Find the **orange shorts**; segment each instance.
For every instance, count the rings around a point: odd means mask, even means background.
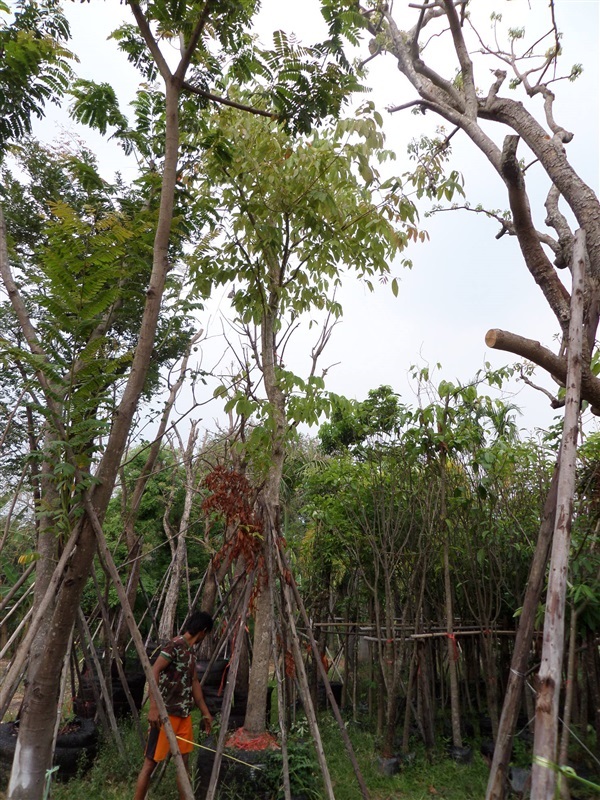
[[[162,725],[160,728],[150,728],[145,752],[146,757],[156,762],[163,761],[170,752],[170,747],[169,742]],[[183,718],[169,715],[170,721],[176,736],[181,738],[178,739],[180,752],[185,755],[193,750],[193,729],[191,716]]]

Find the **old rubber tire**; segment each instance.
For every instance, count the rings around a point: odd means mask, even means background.
[[[0,762],[7,764],[12,764],[17,738],[15,728],[13,722],[0,724]]]
[[[80,729],[76,731],[58,736],[53,762],[53,766],[59,766],[58,777],[66,777],[74,775],[80,767],[89,765],[96,754],[98,734],[96,726],[92,719],[79,719]],[[13,722],[0,724],[0,762],[11,765],[14,757],[17,739],[16,727]]]
[[[58,735],[56,744],[57,748],[69,749],[74,748],[82,748],[96,744],[98,733],[96,723],[91,719],[76,717],[74,721],[79,723],[79,729],[71,732]]]

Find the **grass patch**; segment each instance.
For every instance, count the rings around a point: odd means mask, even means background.
[[[400,772],[392,777],[386,777],[379,772],[375,737],[361,724],[349,722],[347,727],[361,771],[373,800],[384,800],[400,798],[407,800],[418,800],[437,797],[446,800],[467,800],[484,797],[488,778],[488,770],[480,755],[475,752],[472,765],[458,765],[442,753],[433,753],[428,757],[422,748],[415,748],[414,759],[402,767]],[[360,800],[362,796],[336,724],[331,718],[323,718],[321,724],[324,746],[332,778],[336,800]]]
[[[385,777],[378,770],[376,738],[365,723],[348,721],[347,729],[372,800],[479,800],[484,797],[489,772],[475,745],[472,764],[458,765],[441,750],[429,754],[417,743],[414,748],[414,756],[394,777]],[[130,724],[123,722],[120,726],[126,754],[121,756],[113,740],[104,743],[92,768],[86,773],[67,782],[53,781],[51,800],[128,800],[132,797],[137,776],[143,760],[142,750],[135,728]],[[294,776],[293,787],[294,792],[311,800],[325,798],[318,764],[306,722],[300,719],[290,739],[290,767]],[[336,723],[328,713],[320,715],[320,728],[334,789],[336,800],[362,800],[362,796]],[[159,782],[153,782],[149,796],[152,800],[175,800],[178,796],[175,777],[175,766],[170,762]],[[248,793],[248,782],[237,791],[231,790],[221,792],[221,800],[258,800]],[[271,785],[277,787],[281,758],[277,752],[270,761]],[[260,795],[260,799],[282,800],[282,788]],[[598,797],[595,793],[588,794],[573,783],[572,787],[578,797]],[[198,731],[202,727],[195,711],[194,730]],[[191,766],[195,765],[197,757],[195,752],[190,757]]]

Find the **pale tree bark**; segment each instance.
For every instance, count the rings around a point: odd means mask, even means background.
[[[486,158],[506,188],[512,216],[511,224],[504,231],[516,236],[527,268],[541,290],[558,323],[562,336],[560,351],[555,353],[533,340],[496,329],[488,332],[487,344],[527,358],[547,371],[564,385],[567,379],[567,363],[564,352],[571,312],[569,293],[555,269],[571,265],[573,234],[565,217],[559,210],[559,199],[568,205],[585,236],[590,268],[585,283],[581,371],[581,397],[600,410],[600,381],[592,374],[591,359],[598,322],[600,271],[600,204],[595,193],[575,171],[569,161],[567,146],[574,136],[554,120],[554,94],[543,81],[546,74],[555,77],[553,66],[559,53],[558,47],[545,55],[546,61],[537,73],[539,80],[534,85],[526,71],[531,63],[528,59],[524,70],[515,54],[503,54],[502,66],[486,84],[488,70],[475,78],[475,66],[469,54],[478,50],[494,56],[494,49],[486,47],[476,31],[474,47],[467,44],[463,27],[464,13],[459,18],[459,5],[450,0],[441,0],[437,4],[421,4],[415,12],[416,25],[409,31],[402,31],[395,22],[391,4],[380,2],[374,8],[361,8],[368,28],[373,33],[372,52],[390,53],[396,60],[398,68],[416,91],[416,99],[393,110],[398,111],[411,107],[435,113],[464,133]],[[487,796],[489,800],[504,797],[509,748],[516,705],[520,699],[534,610],[543,577],[548,539],[547,520],[553,514],[546,508],[527,592],[528,616],[521,620],[509,684],[499,728],[499,736]],[[550,241],[547,234],[538,235],[533,224],[523,170],[516,159],[517,136],[531,149],[550,183],[546,204],[546,224],[558,234],[550,246],[556,259],[553,265],[543,248]],[[531,99],[539,93],[543,98],[544,124],[540,123],[521,100],[499,95],[507,79],[506,64]],[[456,62],[444,76],[425,61],[438,39],[451,37]],[[509,133],[502,150],[491,136],[492,128],[481,124],[482,120],[503,126]],[[459,68],[460,82],[452,79],[455,65]],[[440,24],[434,32],[425,29],[436,22]],[[427,52],[421,50],[421,42],[427,37]]]
[[[551,557],[544,626],[542,658],[538,679],[539,690],[536,705],[536,718],[532,775],[532,796],[540,800],[550,800],[555,796],[559,705],[565,631],[565,611],[571,527],[576,474],[577,441],[580,404],[581,365],[583,344],[583,319],[586,264],[586,236],[581,230],[576,233],[572,264],[573,282],[570,326],[567,355],[568,365],[567,390],[559,471],[556,518]]]
[[[260,496],[260,508],[265,548],[278,540],[280,535],[280,495],[285,453],[284,446],[286,431],[285,398],[276,373],[277,343],[276,325],[279,308],[279,289],[280,273],[278,264],[274,262],[269,265],[269,279],[271,283],[271,290],[264,304],[260,337],[260,362],[266,394],[271,407],[273,430],[271,441],[270,463],[264,486]],[[269,575],[259,576],[259,592],[256,602],[256,607],[252,662],[250,668],[247,709],[243,726],[250,735],[258,735],[265,731],[265,715],[270,661],[272,650],[271,636],[273,627],[272,609],[268,587]],[[269,553],[264,552],[264,564],[268,563]]]
[[[375,9],[361,9],[374,37],[373,52],[389,53],[396,59],[398,68],[416,90],[417,99],[392,110],[397,111],[411,107],[434,112],[466,134],[487,159],[506,187],[512,218],[505,230],[516,236],[527,268],[541,290],[566,339],[569,320],[569,294],[542,246],[550,243],[559,268],[569,265],[573,236],[565,217],[558,209],[559,197],[567,203],[585,234],[590,266],[586,283],[584,347],[582,369],[582,397],[600,410],[600,380],[591,373],[590,362],[598,321],[600,274],[600,204],[595,193],[575,171],[569,161],[566,146],[574,137],[554,119],[554,94],[542,80],[548,70],[540,70],[541,78],[534,85],[517,57],[503,54],[502,68],[495,72],[486,92],[487,69],[479,78],[475,78],[475,65],[468,54],[477,49],[494,56],[494,50],[486,46],[475,30],[475,46],[466,42],[462,18],[453,0],[442,0],[436,4],[418,6],[416,26],[409,30],[401,30],[395,21],[391,4],[381,2]],[[546,203],[547,225],[556,231],[557,239],[537,232],[533,224],[523,171],[516,158],[516,148],[519,138],[531,149],[551,183]],[[528,358],[564,381],[567,373],[564,353],[555,354],[533,341],[500,331],[488,333],[488,346],[505,349]],[[450,35],[462,81],[458,84],[427,64],[421,51],[421,36],[427,28],[428,54],[436,38],[430,36],[428,26],[437,23]],[[544,124],[540,123],[520,100],[499,95],[507,77],[506,63],[531,99],[539,94],[543,97]],[[482,119],[502,126],[512,132],[501,149],[481,123]],[[559,53],[552,50],[545,55],[549,69]]]
[[[535,618],[544,584],[547,564],[556,514],[556,504],[558,481],[558,464],[557,464],[543,509],[542,520],[534,554],[531,565],[516,636],[504,700],[495,744],[494,753],[486,794],[486,800],[503,800],[506,794],[506,786],[514,731],[519,711],[532,640]]]
[[[175,620],[181,584],[184,572],[187,554],[186,539],[186,534],[190,524],[193,503],[197,488],[197,481],[194,460],[194,451],[198,434],[198,422],[194,421],[191,424],[185,451],[180,447],[184,460],[184,466],[186,477],[184,506],[177,534],[172,537],[172,567],[159,628],[159,640],[166,640],[172,638],[175,628]]]
[[[50,584],[59,549],[59,540],[56,530],[56,514],[59,500],[52,474],[52,463],[48,460],[44,460],[41,466],[39,479],[40,489],[40,499],[36,509],[39,516],[38,527],[36,572],[34,590],[34,611],[38,609]],[[33,640],[29,654],[29,660],[27,672],[27,681],[32,680],[40,658],[45,650],[45,629],[51,620],[54,608],[53,598],[40,622],[39,633]],[[52,452],[51,444],[57,440],[47,422],[45,427],[43,448],[46,453]]]

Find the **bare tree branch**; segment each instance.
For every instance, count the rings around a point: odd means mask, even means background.
[[[544,294],[563,331],[567,329],[570,316],[569,293],[559,279],[544,251],[534,228],[523,176],[516,155],[519,137],[515,136],[506,136],[502,156],[502,176],[507,187],[514,226],[527,267]]]
[[[263,116],[274,120],[278,120],[278,115],[272,112],[266,111],[234,101],[228,99],[211,93],[196,86],[184,80],[182,87],[189,92],[210,100],[216,103],[257,115]]]

